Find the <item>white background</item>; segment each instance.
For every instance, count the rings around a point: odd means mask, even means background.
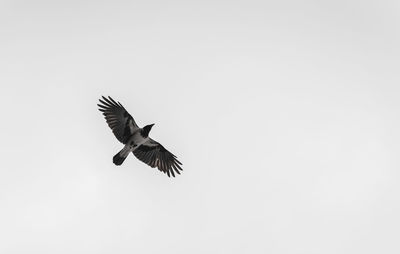
[[[76,1],[4,1],[0,2],[0,70],[1,118],[0,147],[0,253],[226,253],[400,253],[400,172],[400,73],[400,1]],[[130,156],[120,168],[112,164],[112,156],[122,148],[106,124],[96,105],[100,95],[110,95],[125,106],[140,126],[156,122],[151,134],[184,163],[184,173],[176,178],[170,178]]]

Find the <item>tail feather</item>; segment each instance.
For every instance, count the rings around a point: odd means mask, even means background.
[[[126,157],[121,156],[120,153],[117,153],[113,158],[113,163],[116,165],[121,165],[124,161],[126,158]]]

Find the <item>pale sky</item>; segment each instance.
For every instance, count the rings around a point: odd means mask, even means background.
[[[238,253],[309,254],[400,253],[400,71],[400,1],[57,1],[4,1],[0,2],[0,84],[2,116],[0,175],[0,253],[83,253],[159,253],[170,254]],[[112,164],[112,158],[122,147],[108,127],[96,105],[101,95],[109,95],[123,104],[140,126],[155,123],[150,135],[177,156],[184,168],[182,175],[172,179],[139,161],[131,154],[120,168]]]

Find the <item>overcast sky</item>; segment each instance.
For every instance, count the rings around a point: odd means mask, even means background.
[[[169,253],[173,254],[236,253],[325,253],[400,253],[400,71],[400,1],[214,1],[4,1],[0,2],[0,68],[1,116],[0,149],[0,253],[122,253]],[[109,95],[123,104],[140,126],[155,123],[150,135],[176,155],[184,165],[184,174],[172,179],[139,161],[131,154],[120,168],[112,164],[112,157],[123,147],[113,135],[96,106],[100,95]]]

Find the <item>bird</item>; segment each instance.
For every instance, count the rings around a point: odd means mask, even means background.
[[[153,123],[140,128],[136,123],[134,119],[123,106],[120,102],[117,102],[109,96],[107,98],[102,95],[102,99],[99,99],[100,104],[97,104],[99,111],[103,114],[106,121],[115,136],[124,146],[113,158],[113,163],[118,166],[122,164],[131,152],[136,156],[136,158],[153,168],[158,168],[161,172],[166,173],[168,177],[172,176],[175,177],[175,173],[178,174],[183,170],[181,166],[182,164],[175,155],[170,152],[165,148],[161,144],[149,137],[149,133],[154,125]]]

